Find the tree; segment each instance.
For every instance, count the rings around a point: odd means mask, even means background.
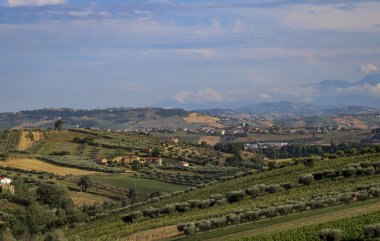
[[[380,236],[380,224],[373,224],[371,225],[366,226],[363,228],[363,232],[366,239],[372,239],[379,238]]]
[[[133,201],[135,201],[137,198],[137,193],[135,188],[129,188],[128,194],[128,198],[132,200]]]
[[[314,167],[317,160],[321,160],[320,159],[319,157],[309,157],[304,159],[302,160],[304,161],[302,161],[305,166],[310,167]]]
[[[143,166],[141,162],[138,160],[134,160],[131,165],[132,170],[137,171],[141,170]]]
[[[83,191],[85,191],[92,187],[93,184],[92,181],[89,176],[82,176],[77,184],[80,188],[81,187],[82,192]]]
[[[49,184],[42,184],[37,190],[37,201],[41,203],[41,204],[45,204],[47,205],[51,208],[61,208],[66,210],[68,209],[72,209],[74,205],[72,200],[70,197],[70,193],[67,187],[61,185]]]
[[[299,179],[299,183],[303,184],[307,186],[313,183],[314,181],[314,176],[311,174],[306,174],[302,176]]]
[[[5,230],[0,230],[1,231],[0,234],[0,241],[16,241],[16,239],[14,238],[12,233],[10,229],[6,228]]]
[[[152,156],[157,157],[161,156],[163,152],[161,148],[157,147],[155,147],[152,152]]]
[[[68,240],[62,231],[58,230],[54,230],[56,231],[53,231],[47,234],[44,240],[45,241],[68,241]]]
[[[37,234],[46,232],[50,227],[53,223],[56,216],[52,215],[51,211],[47,210],[45,207],[37,205],[32,205],[27,208],[26,214],[26,222],[28,226],[29,232],[32,234]]]
[[[343,232],[341,230],[337,229],[322,229],[319,234],[320,240],[323,241],[338,241],[342,240],[343,236]]]
[[[63,129],[63,125],[64,123],[60,118],[59,120],[55,122],[55,130],[62,130]]]

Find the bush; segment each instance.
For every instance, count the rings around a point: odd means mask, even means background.
[[[196,228],[194,224],[195,223],[190,223],[189,225],[184,227],[183,230],[184,234],[187,235],[191,236],[195,234],[196,232]]]
[[[307,186],[313,183],[314,181],[314,176],[311,174],[306,174],[302,176],[299,179],[299,183],[304,184],[302,185],[307,185]]]
[[[320,159],[319,157],[308,157],[310,158],[306,158],[302,160],[302,162],[305,166],[310,167],[314,167],[317,160],[321,160]]]
[[[133,213],[132,213],[124,216],[123,219],[124,222],[128,223],[133,222],[142,217],[143,216],[142,212],[138,211]]]
[[[261,192],[260,188],[255,186],[256,187],[249,188],[245,190],[246,194],[252,197],[253,198],[255,198],[259,196]]]
[[[161,210],[161,213],[164,214],[171,214],[175,212],[176,211],[176,207],[175,206],[171,204],[169,204],[165,205]]]
[[[320,240],[325,241],[338,241],[342,240],[343,236],[343,232],[341,230],[337,229],[322,229],[319,234],[319,236]]]
[[[265,188],[265,192],[271,193],[275,193],[281,191],[282,189],[280,185],[276,184],[268,186]]]
[[[364,201],[368,199],[369,197],[369,195],[367,191],[358,191],[360,192],[356,192],[355,195],[358,201]]]
[[[143,213],[144,217],[155,218],[157,218],[159,215],[159,210],[155,208],[151,207],[145,210],[143,210]]]
[[[245,198],[246,193],[245,195],[245,191],[232,191],[234,192],[229,192],[226,194],[226,198],[229,203],[235,203],[240,201]]]
[[[366,239],[380,238],[380,224],[373,224],[371,225],[366,226],[363,228],[363,232]]]
[[[53,231],[47,234],[44,240],[45,241],[68,241],[68,240],[62,231],[58,230],[54,230],[56,231]]]
[[[356,175],[356,169],[353,167],[347,167],[343,169],[342,172],[343,176],[347,178],[351,177]]]

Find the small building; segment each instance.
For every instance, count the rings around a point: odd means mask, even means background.
[[[126,163],[130,164],[134,162],[136,160],[141,162],[142,163],[145,161],[141,160],[139,156],[133,155],[129,155],[122,158],[122,160]]]
[[[108,164],[108,160],[105,158],[95,158],[94,161],[99,164],[103,165],[107,165]]]
[[[175,166],[175,167],[179,169],[183,169],[187,167],[189,167],[189,163],[185,161],[180,161],[176,163]]]
[[[2,176],[0,176],[0,193],[3,193],[7,191],[11,193],[13,196],[14,194],[14,187],[15,186],[11,185],[12,180],[9,178]]]
[[[179,139],[175,137],[172,137],[168,139],[168,141],[173,143],[178,144],[179,143]]]
[[[146,157],[146,162],[150,164],[156,165],[157,166],[161,166],[163,165],[163,161],[162,158],[158,157],[148,157],[147,159]]]

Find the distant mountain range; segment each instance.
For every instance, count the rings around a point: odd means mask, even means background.
[[[324,80],[316,84],[315,84],[310,85],[319,89],[325,89],[323,90],[330,89],[334,89],[354,87],[363,86],[363,85],[374,86],[380,84],[380,74],[378,73],[372,73],[365,76],[365,77],[360,80],[355,82],[351,82],[344,80]]]
[[[279,102],[266,102],[253,105],[249,107],[239,108],[235,110],[231,109],[218,109],[196,110],[199,112],[206,114],[226,116],[230,116],[242,114],[251,114],[262,115],[263,117],[280,119],[282,118],[305,117],[315,116],[338,115],[378,113],[379,114],[380,110],[375,108],[364,106],[320,106],[312,104],[286,101]]]
[[[319,121],[310,121],[310,118],[320,119],[320,116],[328,116],[332,117],[332,123],[335,123],[334,116],[341,115],[376,113],[380,113],[380,111],[374,108],[363,106],[342,106],[338,107],[330,106],[318,106],[309,104],[284,101],[282,102],[271,102],[256,104],[249,107],[236,109],[214,109],[191,111],[180,109],[146,108],[117,108],[85,110],[66,108],[57,108],[15,112],[13,113],[0,113],[0,129],[25,128],[53,128],[55,120],[62,119],[66,128],[74,128],[78,126],[82,128],[123,129],[142,127],[153,128],[157,127],[176,128],[191,128],[214,127],[223,128],[233,123],[238,124],[238,119],[247,118],[253,119],[269,118],[278,121],[286,120],[287,126],[292,126],[288,123],[297,122],[299,125],[299,118],[303,118],[306,126],[310,124],[310,126],[318,125]],[[274,124],[274,122],[257,124],[265,126]],[[232,117],[233,121],[229,120],[219,117]],[[368,126],[378,125],[375,123],[368,123]]]

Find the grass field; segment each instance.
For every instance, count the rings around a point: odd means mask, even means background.
[[[130,175],[126,174],[121,174],[117,175],[94,175],[90,177],[95,181],[114,186],[124,188],[136,188],[137,192],[139,196],[145,196],[150,193],[158,191],[165,192],[171,192],[176,191],[183,190],[189,187],[189,186],[180,185],[168,183],[150,179],[136,178]]]
[[[122,241],[141,241],[139,240],[150,241],[159,240],[179,235],[181,233],[177,230],[176,226],[167,226],[169,227],[164,227],[151,230],[149,230],[137,233],[127,237],[120,239]]]
[[[201,136],[198,141],[198,144],[200,144],[204,141],[208,143],[207,144],[211,145],[215,145],[216,144],[220,141],[221,137],[219,136]]]
[[[203,123],[208,125],[212,127],[223,128],[224,128],[224,125],[216,122],[221,120],[220,119],[215,117],[207,116],[202,115],[197,113],[192,113],[188,116],[183,118],[187,123]]]
[[[0,166],[19,168],[19,169],[28,170],[42,171],[63,175],[71,174],[74,175],[85,175],[94,174],[98,172],[82,170],[73,168],[68,168],[52,165],[36,159],[24,158],[10,158],[4,162],[0,162]]]
[[[33,141],[31,138],[28,131],[24,131],[21,133],[20,140],[18,146],[18,150],[23,151],[27,150],[29,148],[33,145],[34,142],[38,141],[43,138],[43,133],[41,132],[31,132],[33,136]]]
[[[84,192],[80,192],[72,191],[71,193],[70,191],[70,196],[76,206],[91,205],[95,204],[96,203],[103,203],[107,201],[113,201],[113,200],[104,196],[100,195],[95,195],[90,193]]]

